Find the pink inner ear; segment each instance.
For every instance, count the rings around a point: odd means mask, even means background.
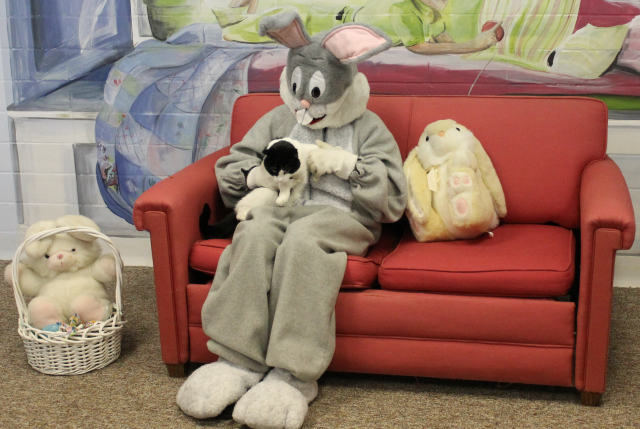
[[[310,43],[305,36],[297,21],[294,20],[291,24],[283,28],[276,30],[269,30],[269,34],[279,42],[287,47],[291,49],[309,45]]]
[[[326,37],[321,45],[326,48],[342,61],[354,59],[385,43],[385,39],[366,27],[354,25],[350,25],[338,29]]]

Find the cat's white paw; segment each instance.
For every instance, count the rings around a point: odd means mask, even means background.
[[[281,207],[285,205],[288,202],[289,198],[284,196],[281,196],[276,199],[276,204]]]

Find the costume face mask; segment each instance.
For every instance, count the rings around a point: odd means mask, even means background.
[[[285,102],[295,114],[299,123],[306,126],[322,126],[322,123],[336,123],[331,116],[340,114],[340,108],[354,82],[355,78],[358,74],[356,64],[391,47],[391,40],[383,33],[376,29],[360,24],[344,24],[310,38],[307,33],[298,14],[294,12],[287,12],[264,18],[260,23],[260,35],[267,35],[291,49],[288,55],[287,64],[283,77],[287,80],[281,84],[281,94]]]
[[[337,100],[352,83],[353,74],[353,68],[343,63],[329,51],[316,44],[290,50],[288,57],[287,66],[287,80],[290,92],[299,100],[305,99],[314,103],[329,103]]]

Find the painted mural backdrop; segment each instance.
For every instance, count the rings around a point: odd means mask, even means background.
[[[11,50],[11,64],[13,83],[13,100],[16,105],[47,93],[86,75],[96,68],[112,62],[129,52],[133,49],[131,30],[131,10],[129,0],[7,0],[7,11],[10,18],[9,23]]]
[[[310,35],[343,23],[360,22],[382,28],[394,41],[394,48],[360,65],[359,69],[368,77],[373,93],[396,94],[541,94],[552,95],[575,94],[596,96],[606,101],[612,109],[640,109],[640,10],[634,1],[572,0],[326,0],[321,2],[260,0],[143,0],[146,5],[150,29],[155,39],[139,43],[134,50],[116,63],[109,74],[104,94],[104,104],[96,123],[98,155],[96,174],[104,200],[112,211],[130,222],[133,204],[137,197],[155,183],[208,154],[229,145],[229,120],[232,107],[237,97],[250,92],[278,92],[279,79],[288,51],[257,35],[257,26],[262,17],[284,11],[297,10]]]

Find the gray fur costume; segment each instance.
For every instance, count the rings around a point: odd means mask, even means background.
[[[307,405],[317,394],[317,380],[330,364],[335,346],[334,307],[347,264],[347,254],[362,255],[380,238],[381,222],[395,222],[403,215],[407,197],[401,157],[395,140],[378,116],[365,109],[370,89],[365,77],[358,73],[354,63],[390,46],[390,40],[377,30],[358,25],[310,39],[296,14],[271,17],[261,29],[292,49],[281,79],[281,92],[285,105],[276,108],[260,119],[241,141],[232,147],[230,155],[220,159],[216,166],[216,174],[223,202],[232,208],[250,189],[245,171],[262,163],[262,151],[273,139],[289,137],[308,145],[320,140],[343,150],[317,149],[313,154],[321,158],[327,150],[349,167],[347,174],[323,174],[318,181],[310,180],[301,205],[290,207],[254,207],[238,226],[232,241],[220,258],[213,284],[202,311],[203,329],[210,338],[208,349],[221,357],[220,361],[200,368],[181,387],[177,401],[185,413],[199,418],[214,417],[227,405],[239,399],[234,411],[234,419],[255,428],[281,427],[298,428],[303,424]],[[348,57],[339,58],[330,52],[331,47],[339,56],[351,29],[360,31],[363,38],[372,42],[363,48],[347,52]],[[331,90],[333,78],[350,84],[339,91]],[[269,375],[258,383],[270,368]]]
[[[358,161],[348,180],[343,180],[334,175],[323,176],[318,182],[309,181],[308,199],[303,206],[278,208],[272,207],[258,207],[249,212],[248,218],[238,226],[232,245],[223,251],[211,291],[202,312],[204,332],[212,339],[207,345],[212,352],[257,371],[266,372],[270,366],[288,369],[301,380],[315,380],[325,371],[333,354],[335,330],[333,319],[333,308],[345,270],[347,254],[363,255],[379,238],[381,222],[392,222],[400,218],[406,205],[406,182],[402,170],[402,162],[396,142],[379,118],[370,111],[342,127],[326,130],[302,130],[287,107],[282,105],[260,119],[242,141],[232,147],[231,154],[219,161],[216,167],[216,174],[225,205],[233,206],[248,190],[242,170],[261,163],[260,152],[275,138],[325,135],[329,137],[351,135],[352,139],[333,142],[328,137],[327,144],[344,144],[344,149],[358,155]],[[282,295],[285,290],[287,300],[277,299],[273,295]]]

